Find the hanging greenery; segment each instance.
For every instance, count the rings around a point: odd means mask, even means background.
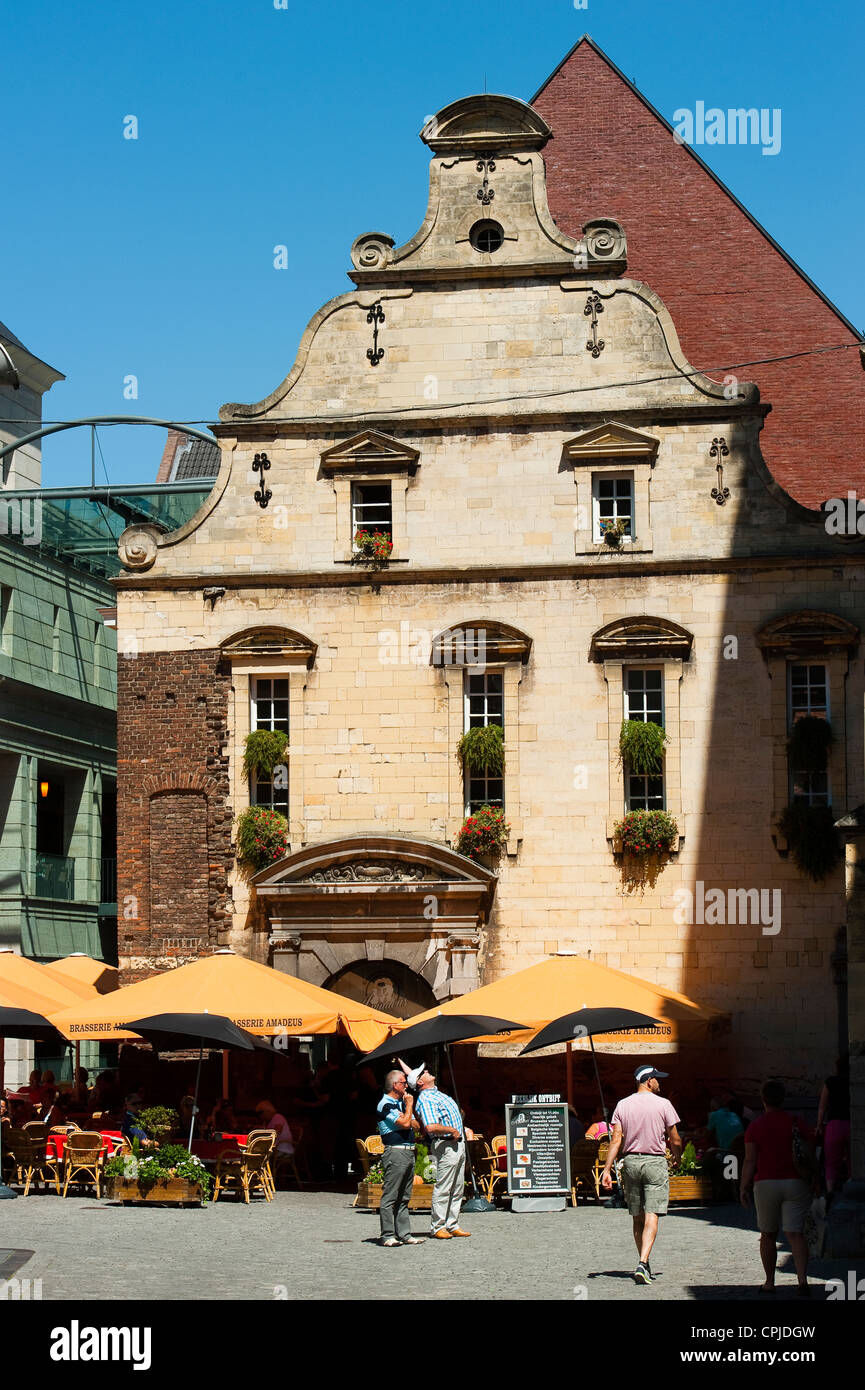
[[[788,842],[791,854],[798,870],[804,875],[815,881],[822,881],[836,868],[843,858],[843,845],[834,824],[834,815],[830,807],[809,805],[804,801],[796,800],[785,808],[778,822],[779,830]]]
[[[503,728],[497,724],[489,724],[481,727],[471,728],[462,735],[457,746],[457,754],[464,769],[469,772],[485,773],[489,776],[500,776],[504,768]]]
[[[288,737],[285,732],[278,730],[255,730],[246,736],[244,748],[243,773],[246,778],[256,775],[268,780],[272,779],[275,768],[283,763],[285,751],[288,745]]]
[[[661,772],[665,747],[667,740],[666,733],[662,726],[652,722],[633,720],[624,720],[621,727],[619,743],[620,758],[635,775],[658,776]]]
[[[251,867],[256,872],[282,858],[287,852],[289,840],[287,819],[267,806],[250,806],[239,815],[237,823],[237,858]]]
[[[832,730],[828,720],[813,716],[804,716],[795,721],[787,742],[787,749],[792,769],[798,772],[820,772],[825,770],[833,738]]]

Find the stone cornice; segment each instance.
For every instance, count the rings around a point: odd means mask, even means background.
[[[266,418],[225,420],[210,427],[215,436],[240,440],[289,436],[332,435],[336,438],[367,431],[384,433],[416,431],[464,435],[478,429],[499,429],[510,434],[524,427],[573,430],[586,429],[598,423],[598,410],[574,411],[487,412],[467,414],[465,410],[478,408],[443,403],[440,410],[449,412],[448,416],[405,412],[377,413],[373,416],[309,416],[299,419],[270,416]],[[634,426],[648,426],[662,422],[666,424],[739,420],[749,418],[765,419],[772,407],[768,404],[730,400],[709,404],[625,408],[616,411],[616,419]]]
[[[611,580],[620,583],[624,577],[645,576],[719,574],[756,570],[830,568],[847,565],[865,566],[865,545],[859,553],[809,555],[794,551],[789,554],[653,560],[612,553],[601,562],[597,558],[581,563],[515,566],[510,564],[456,567],[408,567],[369,574],[321,571],[224,573],[218,576],[227,589],[260,591],[269,588],[351,588],[397,584],[421,585],[450,583],[455,585],[501,583],[535,583],[539,580]],[[184,576],[134,575],[116,577],[110,582],[120,591],[185,591],[202,589],[213,582],[213,574],[192,574]]]

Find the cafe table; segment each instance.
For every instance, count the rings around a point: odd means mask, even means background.
[[[46,1152],[49,1157],[54,1157],[60,1162],[64,1161],[65,1148],[69,1137],[66,1133],[49,1135],[46,1142]],[[113,1153],[123,1137],[121,1131],[99,1130],[103,1140],[102,1155]]]
[[[248,1134],[235,1134],[223,1133],[220,1138],[211,1141],[201,1140],[192,1140],[191,1153],[205,1163],[215,1163],[221,1154],[228,1153],[233,1156],[235,1151],[239,1154],[241,1150],[248,1142]]]

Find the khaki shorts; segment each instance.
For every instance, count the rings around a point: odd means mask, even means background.
[[[669,1177],[667,1159],[663,1156],[627,1154],[622,1161],[622,1173],[625,1196],[629,1212],[633,1216],[643,1214],[667,1214],[669,1195]]]
[[[811,1194],[808,1182],[798,1178],[762,1180],[754,1184],[754,1197],[758,1229],[761,1233],[776,1234],[780,1229],[785,1232],[802,1233],[811,1202]]]

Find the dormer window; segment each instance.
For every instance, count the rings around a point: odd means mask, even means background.
[[[350,563],[355,549],[358,532],[385,533],[392,541],[390,562],[407,560],[406,499],[410,478],[414,477],[419,465],[419,452],[407,444],[373,430],[367,430],[322,452],[320,463],[322,479],[330,479],[336,498],[336,525],[334,561],[339,564]]]
[[[650,526],[650,481],[660,441],[651,436],[614,422],[608,422],[588,430],[568,441],[564,447],[565,456],[573,468],[576,490],[574,533],[576,554],[596,552],[602,547],[633,553],[651,551],[653,542]]]

